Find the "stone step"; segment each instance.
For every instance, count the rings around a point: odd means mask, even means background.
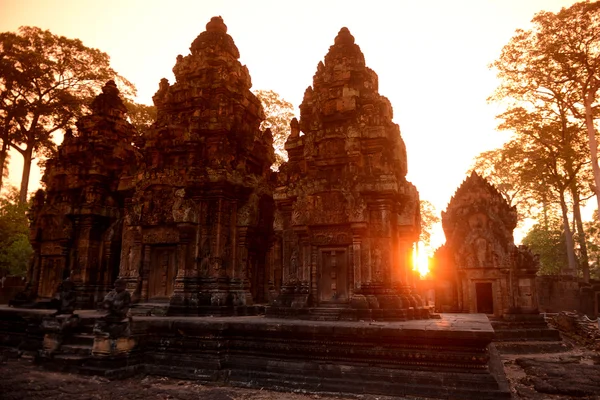
[[[78,345],[93,345],[94,339],[94,335],[90,333],[78,333],[80,334],[75,334],[65,339],[69,343],[67,344]]]
[[[495,342],[494,344],[497,350],[502,354],[541,354],[560,353],[569,351],[574,347],[571,345],[561,341],[504,341],[502,342]]]
[[[320,308],[313,308],[309,309],[309,319],[313,320],[324,321],[336,321],[340,319],[340,314],[342,309],[338,308],[324,308],[318,307]]]
[[[499,330],[495,329],[495,342],[516,340],[523,341],[561,341],[559,330],[552,329],[547,327],[542,329],[503,329]]]
[[[169,308],[169,303],[140,303],[133,305],[130,309],[130,314],[133,316],[166,316]]]
[[[60,347],[60,351],[62,355],[72,355],[87,356],[91,356],[92,349],[92,345],[82,345],[68,344],[64,344]]]

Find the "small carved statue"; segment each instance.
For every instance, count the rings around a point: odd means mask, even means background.
[[[131,300],[131,295],[126,289],[126,281],[120,278],[115,281],[113,290],[106,295],[103,301],[103,308],[109,312],[105,317],[116,321],[120,321],[127,317]]]
[[[59,286],[55,299],[53,301],[56,311],[52,316],[67,314],[71,315],[74,314],[76,298],[76,295],[74,283],[67,277]]]
[[[56,312],[43,319],[40,328],[45,332],[43,349],[41,355],[45,357],[50,357],[59,350],[65,338],[73,333],[75,329],[79,326],[80,320],[78,315],[74,313],[75,309],[76,299],[75,284],[67,277],[59,286],[55,297],[52,301],[52,305],[56,308]]]
[[[27,282],[24,289],[16,293],[13,299],[9,300],[8,305],[14,307],[21,307],[28,304],[33,304],[35,297],[31,283]]]
[[[126,289],[126,281],[120,278],[115,281],[113,290],[106,295],[102,303],[102,308],[107,311],[107,314],[99,319],[94,326],[94,333],[103,336],[107,336],[113,338],[130,335],[130,326],[131,318],[129,315],[129,307],[131,303],[131,295]]]

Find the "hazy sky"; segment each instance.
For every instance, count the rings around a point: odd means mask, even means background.
[[[394,108],[394,121],[399,124],[408,152],[409,180],[415,184],[422,198],[431,201],[439,211],[444,210],[456,189],[464,179],[474,157],[482,151],[497,147],[507,138],[506,134],[495,132],[497,108],[485,101],[497,85],[495,73],[487,66],[496,59],[517,28],[527,28],[534,14],[542,10],[556,11],[575,2],[571,0],[388,0],[355,1],[305,0],[299,2],[276,0],[205,1],[149,0],[0,0],[0,31],[14,31],[21,25],[37,26],[68,37],[81,39],[86,46],[99,48],[110,55],[113,68],[134,83],[138,89],[138,101],[149,104],[162,76],[174,81],[171,70],[178,54],[188,55],[190,45],[213,15],[221,15],[241,54],[241,62],[249,67],[254,89],[272,89],[298,107],[307,86],[311,85],[318,62],[322,60],[340,28],[348,27],[365,55],[367,65],[378,74],[380,93],[388,97]],[[20,156],[14,155],[11,164],[11,179],[16,185],[20,177]],[[39,184],[39,174],[32,177],[31,191]],[[443,236],[437,235],[436,244],[443,242]]]

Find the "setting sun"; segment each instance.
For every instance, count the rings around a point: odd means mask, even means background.
[[[426,276],[429,272],[429,257],[423,242],[418,242],[413,251],[413,270],[418,272],[422,278]]]

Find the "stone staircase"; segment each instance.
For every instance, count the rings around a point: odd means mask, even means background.
[[[85,318],[81,318],[80,324],[73,333],[64,336],[61,346],[53,354],[40,356],[46,359],[44,365],[50,369],[68,372],[79,372],[86,361],[92,357],[92,350],[94,342],[94,336],[93,331],[94,319]]]
[[[340,320],[341,309],[336,307],[318,307],[316,308],[310,308],[308,316],[310,320],[323,321],[336,321]]]
[[[509,314],[499,318],[490,318],[490,322],[496,334],[494,341],[496,347],[500,353],[509,354],[542,353],[555,353],[567,351],[571,348],[567,343],[563,342],[559,331],[549,327],[543,315],[539,314]]]

